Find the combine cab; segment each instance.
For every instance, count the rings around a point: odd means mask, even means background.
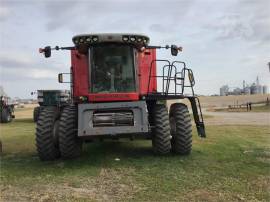
[[[168,111],[166,103],[167,100],[186,99],[190,101],[199,137],[205,137],[205,130],[199,100],[195,95],[193,89],[195,82],[192,70],[186,67],[186,62],[162,60],[156,58],[156,49],[170,49],[174,57],[183,49],[174,45],[160,46],[149,46],[149,37],[144,35],[130,34],[87,34],[73,37],[74,47],[58,47],[52,48],[48,46],[39,50],[47,57],[51,57],[51,50],[71,50],[71,67],[70,71],[71,79],[71,103],[63,107],[62,111],[57,111],[51,106],[45,106],[41,112],[37,121],[36,142],[38,154],[41,160],[53,160],[61,156],[65,158],[74,158],[81,154],[83,140],[89,140],[111,138],[115,139],[122,138],[142,138],[152,140],[153,150],[156,154],[164,155],[172,152],[183,155],[190,154],[192,146],[192,126],[190,114],[187,105],[180,103],[173,103]],[[58,77],[59,82],[63,83],[63,72]],[[185,89],[190,88],[191,95],[187,95]]]
[[[70,91],[66,90],[38,90],[37,93],[37,97],[39,105],[39,106],[34,108],[33,114],[33,118],[34,122],[37,122],[39,115],[43,108],[49,107],[50,106],[55,108],[61,111],[61,108],[69,104],[70,102]]]
[[[10,122],[15,118],[14,113],[14,105],[12,104],[10,104],[10,98],[5,96],[0,96],[0,123],[6,123]]]

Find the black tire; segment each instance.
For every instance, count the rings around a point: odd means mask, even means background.
[[[54,160],[60,157],[58,138],[58,135],[57,130],[58,132],[59,113],[56,107],[44,107],[42,111],[40,113],[36,128],[36,145],[39,158],[43,161],[47,161]]]
[[[172,147],[172,151],[177,154],[186,155],[190,154],[192,147],[192,127],[191,118],[189,112],[189,111],[186,105],[182,103],[176,103],[171,105],[170,112],[170,122],[172,139],[171,140]]]
[[[152,143],[153,149],[156,154],[163,155],[169,153],[171,149],[171,145],[170,141],[171,137],[170,132],[169,118],[167,108],[165,105],[161,104],[156,104],[153,108],[151,113],[151,117],[153,122],[152,141]]]
[[[3,108],[1,114],[1,122],[3,123],[7,123],[12,121],[12,115],[9,109],[7,108]]]
[[[61,154],[62,157],[68,159],[75,158],[79,156],[80,156],[82,149],[82,141],[78,138],[77,133],[77,121],[78,123],[77,116],[77,107],[75,106],[68,106],[63,109],[60,120],[59,127],[59,146]]]
[[[35,107],[33,113],[33,119],[35,123],[36,121],[37,123],[38,119],[40,113],[40,109],[42,108],[38,107]]]

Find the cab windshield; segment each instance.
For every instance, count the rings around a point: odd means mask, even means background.
[[[129,92],[136,92],[135,78],[134,57],[133,48],[127,45],[115,44],[103,45],[98,45],[91,48],[90,53],[91,51],[90,61],[92,61],[90,67],[91,80],[90,83],[90,91],[94,93],[106,93]]]

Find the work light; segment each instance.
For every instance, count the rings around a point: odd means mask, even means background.
[[[124,36],[123,39],[123,41],[128,41],[128,37],[126,36]]]
[[[95,42],[99,41],[98,40],[98,37],[97,36],[93,36],[92,40]]]
[[[130,36],[130,40],[133,42],[136,41],[136,38],[132,36],[131,38]]]

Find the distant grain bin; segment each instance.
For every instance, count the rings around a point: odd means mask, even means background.
[[[263,88],[263,94],[268,94],[268,86],[264,85]]]
[[[247,86],[243,89],[243,93],[246,95],[250,95],[251,93],[251,91],[250,87]]]
[[[240,88],[236,88],[233,90],[233,94],[236,95],[241,95],[242,91]]]
[[[260,85],[256,86],[258,87],[258,94],[263,94],[263,87]]]
[[[222,86],[220,89],[220,96],[235,95],[240,95],[261,94],[268,94],[268,86],[264,85],[261,85],[259,81],[259,77],[257,75],[256,81],[251,85],[246,84],[246,82],[247,81],[243,80],[243,88],[235,87],[232,88],[227,85]]]
[[[224,96],[228,95],[229,89],[228,85],[225,85],[221,87],[220,90],[220,96]]]
[[[257,84],[253,83],[250,88],[251,94],[260,94],[261,92],[261,86],[259,85],[255,85]]]

